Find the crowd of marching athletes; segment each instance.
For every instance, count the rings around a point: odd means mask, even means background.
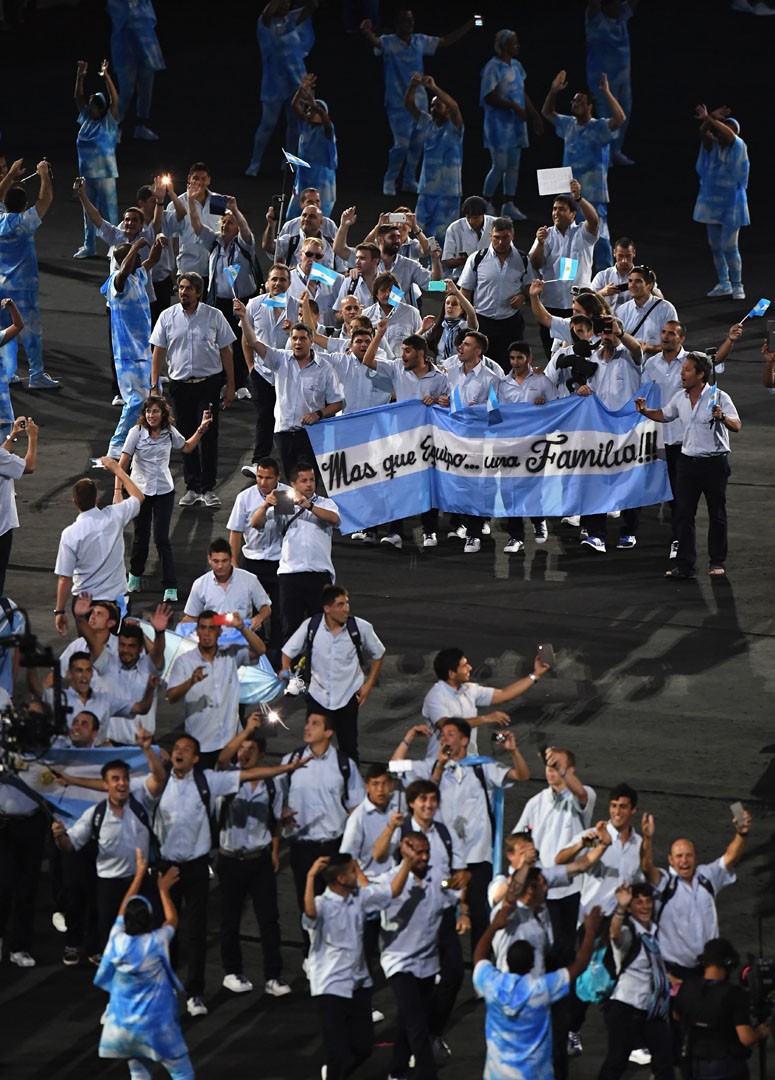
[[[685,349],[687,330],[628,235],[609,242],[607,168],[632,164],[621,148],[631,110],[628,26],[636,1],[590,0],[586,10],[588,84],[558,113],[566,72],[553,79],[539,114],[527,95],[516,32],[500,29],[481,78],[485,144],[492,160],[481,195],[460,200],[464,118],[459,104],[424,71],[424,58],[479,30],[477,18],[440,38],[415,33],[412,12],[398,12],[394,33],[376,34],[374,18],[355,26],[385,65],[385,108],[393,136],[382,195],[417,195],[416,206],[387,209],[355,243],[356,206],[332,220],[337,162],[335,127],[303,60],[313,44],[313,7],[272,0],[259,17],[263,111],[247,173],[257,175],[268,139],[283,113],[296,183],[291,208],[270,206],[259,242],[235,197],[217,194],[206,162],[193,162],[180,195],[171,175],[154,175],[118,217],[116,151],[136,91],[134,139],[155,141],[150,122],[153,73],[164,67],[151,3],[111,0],[113,69],[103,60],[98,91],[87,94],[88,63],[78,60],[75,81],[80,175],[73,188],[85,212],[81,260],[108,244],[111,270],[104,285],[119,419],[100,465],[114,481],[112,504],[101,508],[93,478],[73,485],[76,520],[62,530],[56,561],[55,630],[78,633],[62,654],[63,700],[57,702],[50,675],[29,669],[30,710],[49,718],[64,703],[68,722],[51,747],[51,775],[71,807],[6,772],[0,785],[0,931],[13,964],[34,967],[33,918],[41,864],[47,854],[64,965],[97,964],[97,984],[111,994],[100,1045],[103,1056],[126,1058],[138,1079],[160,1060],[174,1077],[193,1075],[177,1019],[176,930],[180,907],[188,971],[184,992],[190,1016],[206,1015],[204,976],[212,852],[221,891],[220,948],[227,991],[250,992],[240,946],[241,909],[250,895],[261,931],[265,992],[286,997],[275,876],[285,841],[299,907],[310,992],[320,1010],[328,1080],[348,1074],[373,1048],[372,979],[388,981],[399,1013],[390,1075],[433,1077],[452,1051],[445,1036],[464,974],[461,940],[470,935],[476,989],[487,1002],[487,1077],[566,1075],[590,1003],[603,1003],[610,1044],[600,1076],[621,1076],[631,1052],[662,1080],[672,1072],[682,1019],[695,1075],[723,1079],[744,1075],[746,1048],[767,1035],[728,976],[736,964],[734,947],[719,936],[714,895],[732,882],[752,820],[741,806],[722,857],[701,865],[691,839],[675,839],[663,870],[654,863],[654,819],[647,813],[636,833],[638,794],[625,782],[610,789],[607,818],[577,774],[572,749],[547,746],[542,755],[547,787],[528,802],[503,848],[503,790],[531,775],[502,711],[479,712],[526,694],[551,666],[539,655],[530,674],[502,689],[476,685],[462,649],[440,651],[420,724],[409,729],[388,763],[359,768],[358,721],[383,661],[384,647],[371,624],[351,614],[347,590],[334,582],[331,540],[340,512],[323,490],[307,429],[327,417],[413,398],[448,409],[495,400],[532,408],[562,396],[596,394],[611,411],[627,404],[662,425],[673,493],[668,578],[683,580],[696,574],[695,512],[701,495],[709,505],[709,574],[725,574],[729,436],[742,426],[733,402],[714,382],[744,325],[734,322],[714,356]],[[37,465],[38,427],[32,416],[14,416],[18,345],[23,346],[32,393],[58,392],[62,383],[44,369],[35,235],[55,196],[48,162],[37,163],[37,200],[28,198],[22,161],[0,160],[0,422],[0,587],[4,627],[23,628],[25,615],[4,595],[16,514],[13,483]],[[699,106],[698,221],[705,223],[719,281],[709,295],[744,300],[737,236],[747,222],[747,151],[728,109]],[[218,426],[234,400],[251,399],[255,412],[254,446],[240,492],[172,631],[179,586],[169,532],[175,503],[171,451],[183,452],[185,488],[178,505],[218,511]],[[563,140],[567,181],[526,253],[517,246],[519,161],[530,123],[538,136],[546,120]],[[257,668],[307,696],[303,744],[278,766],[263,763],[262,716],[245,710],[244,671]],[[160,557],[161,599],[143,623],[126,616],[128,598],[141,592],[152,536]],[[153,744],[159,690],[183,713],[181,734],[162,755]],[[448,539],[475,555],[493,527],[473,512],[450,520]],[[592,553],[606,553],[607,514],[563,519]],[[354,542],[403,547],[403,521],[355,533]],[[636,546],[640,510],[628,507],[619,515],[617,549]],[[505,764],[477,751],[480,726],[500,727]],[[1,660],[3,708],[17,691],[17,653],[6,648]],[[523,308],[542,330],[543,370],[526,339]],[[510,517],[506,553],[525,552],[525,522]],[[439,545],[438,510],[421,519],[423,547]],[[101,748],[101,776],[78,767],[80,754]],[[148,1027],[136,1021],[138,995],[151,1002]],[[420,314],[436,288],[442,295],[438,316]],[[545,543],[549,523],[536,517],[531,540]],[[123,536],[131,521],[134,531],[127,576]],[[765,385],[772,386],[775,355],[765,350]],[[168,661],[168,645],[196,635]],[[264,283],[258,246],[272,262]]]

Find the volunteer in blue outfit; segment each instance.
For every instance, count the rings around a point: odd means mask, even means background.
[[[701,145],[696,167],[700,180],[700,188],[693,214],[694,220],[706,224],[708,237],[719,282],[707,295],[711,297],[730,296],[734,299],[744,299],[745,295],[742,279],[742,263],[738,246],[739,228],[750,223],[746,190],[749,176],[749,163],[746,143],[739,137],[740,127],[726,106],[709,112],[705,105],[697,105],[696,115],[700,122]]]
[[[148,291],[148,273],[157,260],[167,242],[163,236],[156,236],[146,261],[140,263],[142,249],[148,247],[148,241],[141,235],[130,245],[122,244],[115,249],[113,258],[118,267],[105,282],[100,291],[106,298],[110,312],[111,338],[119,388],[123,403],[122,412],[108,448],[108,456],[119,460],[128,433],[137,420],[151,380],[151,318]]]
[[[516,59],[520,49],[517,33],[508,29],[502,29],[495,34],[494,55],[481,70],[480,105],[484,111],[484,144],[491,157],[491,167],[484,181],[483,192],[486,199],[491,203],[500,185],[504,194],[500,214],[518,221],[526,217],[515,204],[521,153],[529,144],[526,119],[530,118],[535,134],[543,134],[543,120],[524,90],[526,75],[523,65]]]
[[[108,60],[103,60],[99,74],[105,80],[106,92],[93,93],[87,100],[84,90],[84,80],[88,70],[87,61],[78,60],[74,98],[78,112],[79,131],[76,140],[79,175],[85,180],[85,194],[106,221],[113,223],[118,219],[116,180],[118,173],[116,161],[116,149],[118,138],[119,95],[108,71]],[[96,254],[96,233],[92,221],[84,213],[84,242],[73,257],[86,258]]]
[[[286,116],[285,148],[294,153],[297,148],[298,133],[295,115],[291,106],[292,98],[306,73],[305,58],[314,41],[314,33],[310,19],[318,5],[317,0],[307,0],[303,7],[291,9],[290,0],[270,0],[258,18],[257,35],[261,58],[262,77],[260,95],[262,108],[261,119],[255,133],[251,159],[246,171],[247,176],[257,176],[266,147],[284,109]]]
[[[314,187],[319,193],[318,205],[325,217],[330,217],[336,201],[336,172],[338,164],[337,146],[335,130],[328,111],[327,102],[315,96],[316,75],[308,74],[303,79],[292,101],[292,106],[299,122],[298,156],[309,163],[309,167],[296,172],[294,195],[288,208],[286,217],[294,217],[302,212],[296,193],[303,183],[306,187]]]
[[[19,342],[24,346],[29,367],[28,390],[58,390],[62,384],[44,371],[41,322],[38,301],[39,275],[34,236],[50,206],[53,198],[53,190],[49,165],[45,159],[39,162],[36,168],[40,184],[37,202],[29,208],[26,190],[16,182],[24,176],[24,161],[17,159],[0,182],[0,301],[12,296],[25,326],[19,336]],[[9,381],[12,385],[22,382],[18,375],[12,374]]]
[[[571,115],[558,114],[555,107],[557,95],[567,87],[566,71],[560,71],[553,81],[542,109],[542,115],[555,129],[557,135],[564,140],[563,165],[571,168],[573,177],[579,182],[588,200],[596,209],[599,219],[599,239],[596,246],[595,270],[611,265],[612,257],[607,218],[607,206],[609,199],[607,181],[611,143],[617,130],[623,126],[627,116],[610,90],[606,74],[601,75],[599,88],[611,114],[608,118],[593,118],[593,100],[590,93],[585,91],[577,92],[571,101]]]
[[[632,16],[639,0],[588,0],[585,16],[587,55],[586,61],[587,85],[591,88],[598,88],[603,74],[608,72],[611,91],[625,113],[627,118],[619,130],[611,146],[611,160],[614,165],[630,165],[634,162],[621,151],[626,134],[632,110],[632,95],[630,57],[630,44],[628,23]],[[603,93],[593,89],[598,116],[605,119],[611,115],[607,99]]]
[[[387,196],[396,194],[400,176],[403,170],[402,190],[415,193],[418,189],[416,175],[423,144],[423,127],[406,111],[404,99],[407,85],[413,75],[424,71],[424,57],[435,55],[437,50],[452,45],[474,27],[473,18],[442,38],[414,33],[414,16],[411,10],[398,10],[395,21],[395,33],[380,36],[374,35],[371,20],[361,22],[361,30],[374,49],[375,54],[383,57],[385,84],[385,107],[393,138],[393,145],[389,152],[387,169],[383,182],[383,194]],[[415,104],[419,112],[428,113],[428,101],[425,87],[417,86]]]
[[[177,928],[177,913],[170,896],[170,889],[179,879],[179,869],[174,865],[156,879],[165,921],[158,930],[152,930],[153,916],[150,902],[139,893],[147,875],[147,863],[138,850],[136,872],[122,903],[94,981],[97,986],[111,994],[105,1014],[99,1049],[100,1058],[126,1058],[131,1080],[150,1080],[154,1063],[161,1063],[173,1080],[193,1080],[194,1072],[181,1031],[176,992],[183,989],[170,964],[169,948]]]
[[[483,1080],[545,1080],[553,1076],[551,1004],[567,996],[573,983],[589,964],[600,922],[600,909],[596,908],[584,919],[584,937],[574,960],[566,967],[540,975],[531,974],[534,962],[534,948],[527,940],[513,942],[508,951],[508,972],[501,972],[488,959],[495,934],[505,928],[515,908],[515,890],[511,890],[476,946],[473,955],[473,984],[487,1006],[485,1025],[487,1052]]]
[[[118,124],[123,123],[132,99],[136,95],[134,138],[145,141],[156,141],[158,137],[148,126],[155,73],[166,67],[156,33],[156,14],[151,0],[107,0],[107,8],[112,22],[111,45],[111,55],[121,94],[121,102],[118,114]]]
[[[423,159],[418,188],[418,198],[415,216],[425,234],[432,235],[443,241],[447,226],[459,216],[462,191],[462,164],[464,127],[461,111],[455,99],[439,87],[431,77],[415,73],[410,80],[404,98],[404,107],[423,131]],[[416,105],[416,91],[422,85],[432,94],[430,112],[422,112]]]

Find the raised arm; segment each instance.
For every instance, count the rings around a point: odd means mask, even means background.
[[[128,277],[130,273],[134,271],[136,263],[136,258],[139,252],[145,247],[149,246],[146,238],[140,235],[132,244],[114,277],[113,282],[116,292],[122,293]]]
[[[463,120],[461,111],[457,102],[451,95],[438,86],[434,79],[430,76],[425,76],[422,80],[424,84],[448,109],[451,121],[459,131],[463,125]]]
[[[723,122],[723,117],[731,114],[727,106],[709,112],[706,105],[701,104],[696,107],[695,114],[700,121],[700,134],[706,149],[709,149],[712,142],[711,131],[722,147],[728,147],[734,143],[736,135],[732,128]]]
[[[50,207],[53,200],[53,191],[50,168],[47,161],[44,159],[38,163],[36,169],[40,183],[38,198],[35,205],[35,209],[39,217],[42,219]]]
[[[600,80],[599,88],[609,107],[611,114],[607,119],[608,126],[611,131],[615,131],[624,125],[627,119],[626,114],[611,91],[608,82],[607,74],[603,73]]]
[[[256,354],[262,359],[264,359],[268,347],[256,337],[255,331],[244,304],[238,299],[234,297],[233,304],[233,310],[239,319],[241,328],[243,341],[249,350]]]
[[[381,50],[381,42],[380,37],[373,32],[372,23],[370,19],[366,19],[361,22],[360,27],[361,32],[372,47],[377,50]]]
[[[379,320],[375,329],[375,333],[364,355],[362,362],[363,366],[376,370],[377,366],[377,354],[388,325],[387,320],[383,318]]]
[[[752,824],[752,818],[749,812],[745,810],[742,824],[738,824],[736,820],[733,820],[735,830],[735,834],[724,853],[723,860],[727,870],[731,870],[738,864],[742,857],[744,851],[746,840]]]
[[[84,211],[88,217],[97,228],[101,227],[104,220],[101,214],[93,204],[88,197],[85,190],[85,182],[83,178],[79,178],[77,182],[76,193]]]
[[[124,488],[130,497],[135,497],[142,503],[145,497],[143,493],[130,477],[121,467],[118,462],[111,458],[107,457],[103,457],[101,461],[104,467],[120,480]]]
[[[352,206],[343,211],[340,218],[340,222],[335,235],[333,243],[333,248],[335,255],[346,262],[349,258],[351,253],[351,249],[347,244],[349,229],[357,220],[357,214],[356,207]]]
[[[634,401],[635,407],[637,412],[651,420],[661,423],[666,423],[662,409],[650,409],[646,407],[646,399],[641,397],[636,397]]]
[[[74,96],[76,107],[79,112],[86,106],[86,99],[84,91],[84,79],[88,70],[88,65],[86,61],[80,60],[77,63]]]
[[[721,345],[718,347],[715,359],[716,366],[725,362],[730,355],[735,344],[742,336],[744,331],[741,323],[735,323],[729,329],[727,335]]]
[[[118,91],[109,73],[109,64],[107,59],[103,59],[99,73],[105,81],[108,93],[110,113],[114,120],[117,120],[119,115],[119,96]]]
[[[568,971],[571,982],[575,981],[586,968],[590,962],[596,938],[601,922],[601,911],[597,905],[586,916],[583,923],[584,929],[582,942],[572,963],[568,965]]]
[[[423,76],[415,71],[412,75],[408,83],[403,102],[404,106],[416,121],[422,113],[416,104],[416,92],[418,87],[425,82]]]
[[[659,869],[655,866],[653,844],[655,832],[655,820],[653,815],[649,813],[644,813],[642,819],[641,869],[647,881],[653,886],[658,884],[660,876]]]
[[[471,18],[456,29],[450,32],[440,39],[438,45],[438,49],[446,48],[454,44],[475,27],[474,19]]]
[[[570,188],[571,194],[580,209],[585,221],[585,230],[593,236],[597,236],[599,225],[599,216],[594,206],[587,200],[583,197],[580,183],[576,179],[572,179],[570,183]]]
[[[544,118],[554,126],[558,114],[555,105],[558,94],[567,88],[567,76],[565,70],[561,70],[555,77],[551,83],[549,91],[542,107],[541,113]]]
[[[2,340],[3,345],[7,344],[21,333],[25,326],[23,318],[17,306],[12,298],[7,297],[0,301],[0,309],[7,311],[13,321],[10,326],[5,328]]]
[[[547,328],[551,327],[552,316],[542,303],[541,296],[545,284],[539,279],[535,279],[530,283],[529,290],[529,295],[532,311],[534,316],[539,323]]]

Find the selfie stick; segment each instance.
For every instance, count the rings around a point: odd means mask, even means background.
[[[294,166],[289,162],[285,161],[284,163],[282,187],[281,192],[279,197],[280,201],[280,210],[278,218],[277,231],[278,236],[284,222],[286,206],[288,201],[286,194],[286,183],[289,173],[292,177],[295,173]]]

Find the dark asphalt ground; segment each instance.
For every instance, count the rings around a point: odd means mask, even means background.
[[[740,798],[754,813],[755,825],[737,885],[719,897],[721,927],[742,952],[757,951],[757,915],[762,916],[766,952],[774,953],[775,746],[766,704],[773,690],[771,435],[775,402],[760,385],[762,321],[750,324],[722,380],[742,415],[743,431],[733,440],[728,577],[680,584],[662,581],[669,533],[655,506],[645,511],[637,549],[595,557],[554,524],[548,544],[511,560],[501,552],[505,536],[499,525],[476,559],[464,559],[459,541],[442,542],[438,550],[364,550],[337,538],[334,554],[339,579],[349,587],[356,612],[374,622],[389,651],[380,684],[361,717],[364,758],[384,760],[413,721],[432,679],[431,656],[445,644],[461,644],[474,664],[476,680],[501,685],[527,672],[538,641],[554,642],[558,669],[510,710],[535,779],[507,796],[507,826],[542,783],[535,750],[544,741],[572,746],[580,775],[605,798],[611,784],[625,779],[641,792],[641,808],[656,813],[660,858],[676,834],[694,837],[703,860],[719,856],[730,836],[728,804]],[[774,289],[770,263],[768,122],[762,103],[775,21],[732,15],[726,3],[676,5],[656,0],[643,4],[632,26],[636,107],[627,149],[638,165],[611,172],[611,233],[631,235],[689,328],[689,345],[720,344],[727,326]],[[16,411],[34,416],[42,430],[37,473],[16,483],[22,526],[16,535],[6,591],[28,611],[41,640],[54,644],[52,570],[60,529],[74,518],[68,490],[106,446],[119,412],[110,405],[105,318],[98,288],[106,276],[104,259],[72,262],[80,240],[80,213],[69,197],[75,166],[72,84],[74,60],[85,55],[95,69],[108,44],[104,17],[97,3],[42,10],[36,27],[3,32],[1,127],[9,160],[23,155],[32,166],[45,152],[54,165],[56,200],[38,236],[46,366],[65,386],[59,395],[15,394]],[[234,193],[257,232],[280,173],[244,179],[257,111],[256,4],[186,5],[157,4],[168,71],[158,78],[153,124],[163,137],[157,145],[126,142],[120,150],[120,206],[155,172],[171,169],[181,182],[192,159],[210,160],[215,189]],[[278,1001],[256,992],[237,998],[222,989],[217,940],[218,891],[214,890],[207,993],[209,1017],[183,1023],[198,1077],[315,1078],[321,1059],[317,1020],[301,976],[298,921],[287,869],[279,877],[286,965],[294,996]],[[35,970],[0,965],[1,1062],[13,1080],[125,1076],[125,1065],[99,1062],[96,1052],[103,995],[90,986],[91,970],[61,966],[61,940],[51,927],[47,880],[39,895]],[[460,100],[467,125],[465,191],[475,193],[487,168],[480,144],[477,73],[489,55],[491,32],[510,22],[520,33],[530,93],[539,105],[556,69],[568,67],[572,85],[583,80],[582,4],[550,0],[542,4],[483,8],[489,29],[430,62],[427,69]],[[750,149],[752,227],[742,232],[747,302],[709,301],[704,296],[715,281],[702,227],[691,223],[696,142],[693,108],[698,100],[732,105]],[[338,37],[336,6],[320,18],[318,43],[309,61],[339,129],[339,209],[357,201],[365,223],[385,207],[378,192],[388,144],[378,64],[358,39]],[[252,406],[237,402],[221,426],[220,511],[183,510],[174,519],[174,542],[183,584],[202,572],[208,540],[224,534],[228,510],[245,483],[239,467],[251,459]],[[465,984],[448,1038],[454,1054],[443,1074],[453,1080],[481,1075],[483,1011]],[[535,228],[549,217],[534,192],[533,169],[560,163],[560,143],[548,133],[524,156],[519,202],[530,218],[517,231],[518,246],[528,248]],[[388,990],[375,999],[389,1018],[376,1029],[380,1045],[360,1074],[366,1080],[388,1075],[393,1012]],[[573,1080],[596,1076],[603,1048],[602,1020],[591,1015],[585,1028],[585,1054],[570,1066]],[[419,30],[433,31],[462,22],[469,9],[459,4],[416,6]],[[271,740],[270,753],[284,751],[299,743],[300,713],[282,708],[292,732]],[[150,561],[139,607],[160,599],[157,567]],[[261,986],[259,946],[248,940],[246,973]],[[159,730],[171,730],[179,717],[165,706]]]

